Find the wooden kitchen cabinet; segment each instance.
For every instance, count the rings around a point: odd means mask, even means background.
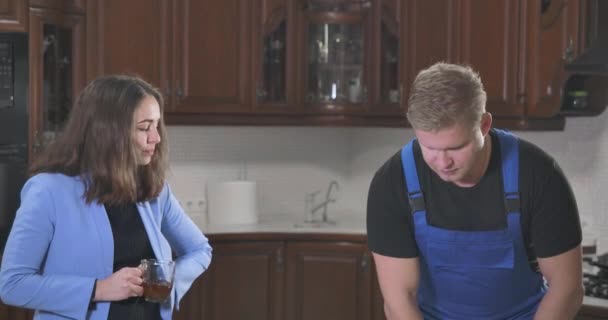
[[[371,299],[371,281],[372,277],[371,258],[364,243],[340,242],[303,242],[296,241],[287,243],[286,315],[285,319],[292,320],[356,320],[370,319]]]
[[[29,160],[34,159],[36,154],[54,140],[57,133],[63,126],[73,105],[74,100],[86,84],[85,75],[85,19],[83,15],[73,14],[67,14],[61,11],[50,9],[30,8],[29,19],[29,141]]]
[[[101,75],[120,73],[139,75],[160,89],[168,103],[171,101],[170,69],[170,51],[171,45],[168,40],[171,25],[170,18],[170,0],[133,0],[129,1],[115,0],[87,0],[87,77],[89,81]]]
[[[30,320],[33,318],[34,312],[33,310],[26,309],[9,306],[5,305],[0,302],[0,319],[13,320]]]
[[[239,320],[243,319],[262,320],[283,320],[284,274],[285,268],[283,243],[279,241],[264,241],[216,242],[210,237],[213,253],[212,263],[208,269],[188,293],[182,303],[183,308],[178,314],[177,319],[206,319]]]
[[[28,0],[0,0],[0,32],[26,32],[28,25],[27,21],[28,15]]]
[[[604,308],[598,307],[593,306],[583,305],[575,318],[575,320],[608,320],[608,308]]]
[[[199,0],[197,1],[175,1],[174,22],[176,27],[174,34],[174,73],[172,79],[172,95],[173,99],[169,113],[191,113],[195,114],[210,113],[242,113],[251,111],[252,83],[251,75],[252,61],[252,10],[257,1],[225,0],[221,1],[209,0]]]
[[[195,283],[184,299],[176,319],[238,320],[243,319],[277,320],[370,319],[383,319],[382,301],[376,281],[371,255],[367,250],[365,236],[358,235],[306,234],[228,234],[208,235],[213,249],[213,258],[210,268]]]
[[[455,7],[458,31],[454,43],[457,53],[456,62],[468,64],[478,71],[484,84],[487,95],[487,110],[496,117],[507,116],[524,116],[524,104],[518,89],[518,76],[521,72],[521,67],[518,62],[521,36],[517,33],[522,23],[522,17],[520,7],[524,1],[502,0],[489,1],[479,0],[459,0]]]
[[[458,21],[458,31],[454,42],[457,54],[456,61],[472,65],[480,74],[488,96],[487,109],[498,120],[521,119],[509,126],[524,129],[528,128],[534,120],[545,119],[544,125],[541,120],[538,125],[556,129],[563,128],[563,118],[551,118],[558,114],[563,93],[562,88],[566,79],[565,64],[578,54],[578,34],[579,0],[549,1],[538,0],[526,1],[501,0],[497,1],[469,0],[457,1]]]
[[[465,0],[443,1],[406,0],[292,0],[212,1],[133,0],[127,4],[117,0],[87,0],[87,79],[108,73],[136,73],[161,89],[166,99],[166,120],[170,124],[408,126],[404,114],[411,84],[419,71],[438,61],[470,64],[480,73],[488,95],[487,110],[494,115],[496,126],[514,129],[561,129],[565,123],[559,112],[565,78],[564,64],[578,53],[578,30],[581,0]]]
[[[578,30],[581,4],[579,0],[549,1],[525,1],[523,9],[527,18],[524,22],[526,34],[520,36],[524,39],[525,54],[520,63],[525,69],[525,78],[520,90],[525,98],[526,106],[526,115],[533,117],[550,117],[555,115],[559,112],[564,91],[562,92],[566,79],[565,65],[570,62],[578,55],[579,47]]]

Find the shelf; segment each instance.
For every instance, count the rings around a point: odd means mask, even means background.
[[[608,75],[588,74],[572,74],[566,81],[564,86],[562,102],[559,114],[565,116],[573,117],[574,116],[596,116],[604,112],[608,104]],[[578,94],[583,101],[583,107],[575,107],[575,92],[578,92]]]

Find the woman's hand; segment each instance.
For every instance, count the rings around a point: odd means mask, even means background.
[[[98,280],[93,301],[117,301],[126,299],[132,297],[141,296],[143,295],[142,278],[142,270],[138,268],[125,267],[112,274],[107,278],[102,280]]]

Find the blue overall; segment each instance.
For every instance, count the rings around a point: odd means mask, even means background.
[[[460,319],[464,320],[485,319],[532,319],[537,308],[546,291],[546,286],[541,274],[530,269],[520,225],[520,217],[518,185],[519,154],[517,138],[508,132],[495,130],[498,135],[502,159],[502,170],[507,220],[507,228],[502,230],[482,231],[459,231],[443,229],[428,225],[423,193],[420,186],[413,153],[413,141],[409,142],[401,151],[402,161],[415,230],[415,237],[419,251],[420,271],[420,280],[417,297],[419,306],[425,319]]]

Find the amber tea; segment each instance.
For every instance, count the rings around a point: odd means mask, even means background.
[[[157,282],[144,282],[142,285],[144,289],[144,296],[147,301],[154,302],[163,302],[168,297],[170,292],[172,288],[172,284],[167,281],[159,281]]]
[[[146,301],[158,303],[163,302],[169,297],[172,287],[175,269],[175,263],[172,261],[158,261],[153,259],[141,260],[140,268],[142,269],[142,275],[143,281],[142,285],[144,290],[144,297]]]

